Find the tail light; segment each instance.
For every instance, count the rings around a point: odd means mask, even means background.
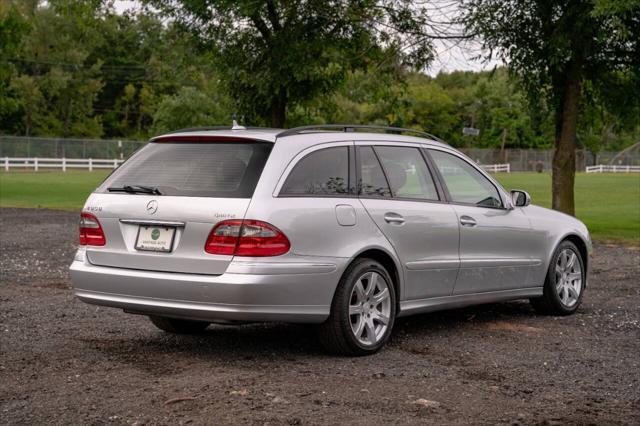
[[[79,226],[79,241],[80,245],[103,246],[106,244],[106,239],[100,223],[96,217],[89,213],[81,213],[81,216]]]
[[[265,222],[254,220],[225,220],[217,224],[212,230],[209,235],[204,248],[207,253],[213,254],[255,257],[277,256],[287,253],[290,248],[290,243],[288,239],[279,229]]]

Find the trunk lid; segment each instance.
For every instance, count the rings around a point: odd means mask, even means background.
[[[203,249],[211,229],[220,221],[228,219],[244,219],[250,200],[271,148],[273,144],[253,141],[226,143],[199,142],[195,143],[180,142],[174,143],[164,141],[150,143],[133,156],[111,175],[88,199],[82,211],[97,216],[106,237],[106,245],[99,247],[87,246],[86,252],[89,262],[95,265],[154,271],[219,275],[225,272],[233,256],[208,254]],[[126,186],[157,188],[160,194],[124,192]]]

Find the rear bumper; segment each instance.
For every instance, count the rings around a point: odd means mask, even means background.
[[[83,302],[122,309],[131,313],[210,321],[273,321],[311,323],[322,323],[329,315],[332,297],[348,259],[336,258],[312,258],[294,262],[260,262],[252,261],[232,262],[226,273],[218,276],[145,271],[91,265],[86,259],[78,258],[71,264],[70,271],[74,294]]]

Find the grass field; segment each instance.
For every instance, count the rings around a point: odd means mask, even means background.
[[[67,210],[80,210],[89,194],[103,181],[110,171],[69,171],[65,172],[0,172],[0,207],[21,207],[44,208]]]
[[[640,176],[636,174],[580,174],[576,178],[576,215],[588,225],[594,239],[603,240],[624,240],[636,243],[640,242]],[[79,210],[90,192],[99,185],[108,172],[69,171],[65,173],[61,172],[0,172],[0,207],[34,207],[71,210]],[[547,174],[526,173],[496,174],[495,177],[508,189],[524,189],[530,193],[535,204],[547,207],[551,205],[551,176]]]
[[[579,173],[576,177],[575,193],[576,197],[576,216],[587,225],[594,239],[601,240],[625,240],[636,243],[640,243],[640,174],[593,174]],[[530,193],[533,203],[545,207],[551,207],[551,178],[550,174],[524,173],[512,173],[510,174],[495,174],[496,179],[508,190],[513,189],[523,189]]]

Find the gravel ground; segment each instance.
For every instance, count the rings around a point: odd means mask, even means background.
[[[75,249],[77,214],[44,210],[4,209],[0,211],[0,423],[7,424],[335,424],[425,424],[640,424],[640,250],[631,246],[597,245],[592,278],[582,306],[574,316],[562,318],[537,316],[526,302],[503,303],[400,319],[388,347],[375,356],[354,359],[324,355],[310,327],[279,324],[212,327],[200,336],[170,336],[155,329],[146,318],[81,303],[71,296],[67,269]]]

